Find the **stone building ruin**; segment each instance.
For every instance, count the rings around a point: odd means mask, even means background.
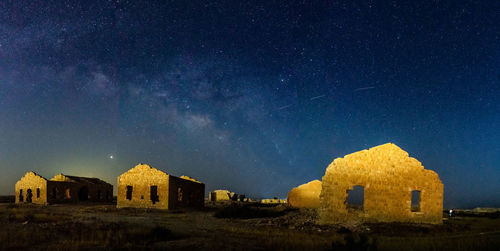
[[[290,206],[300,208],[318,208],[319,206],[321,189],[322,189],[322,182],[318,180],[314,180],[308,183],[303,184],[290,190],[287,197],[287,201]]]
[[[236,194],[227,190],[215,190],[209,193],[209,201],[227,201],[232,200],[236,201],[238,197],[238,194]]]
[[[118,177],[117,208],[123,208],[127,207],[144,208],[171,209],[182,207],[204,207],[204,201],[205,185],[202,183],[186,176],[176,177],[145,164],[139,164]]]
[[[372,222],[406,222],[438,224],[442,223],[443,198],[443,185],[437,174],[430,170],[426,170],[419,161],[414,158],[409,157],[408,153],[392,143],[382,145],[350,154],[334,160],[328,167],[322,181],[322,189],[320,197],[319,220],[324,224],[353,221]]]
[[[92,202],[96,202],[111,203],[113,199],[113,186],[99,179],[95,178],[82,177],[59,174],[49,180],[33,172],[27,172],[15,185],[16,203],[52,204],[57,203],[71,203],[87,201]]]

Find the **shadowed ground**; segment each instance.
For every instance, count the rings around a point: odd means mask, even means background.
[[[0,205],[0,249],[49,249],[53,250],[98,249],[182,249],[186,250],[199,249],[240,249],[262,250],[267,249],[326,250],[330,249],[342,250],[496,250],[500,245],[500,219],[498,214],[465,215],[446,220],[443,225],[424,225],[395,223],[373,224],[358,224],[354,222],[342,225],[316,225],[317,214],[313,209],[301,210],[275,205],[223,203],[209,203],[204,210],[182,210],[170,211],[139,209],[116,209],[115,205],[53,205],[49,206],[19,205],[4,203]]]

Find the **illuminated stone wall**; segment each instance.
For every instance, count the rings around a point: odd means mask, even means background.
[[[301,185],[290,190],[288,194],[287,201],[289,205],[294,207],[301,208],[319,208],[319,199],[322,187],[321,181],[315,180],[308,183]]]
[[[209,196],[209,200],[212,201],[227,201],[232,199],[235,194],[234,192],[231,192],[227,190],[215,190],[212,192],[210,192]]]
[[[169,176],[169,175],[157,169],[145,164],[139,164],[133,168],[118,177],[117,198],[117,208],[127,207],[150,208],[168,209]],[[158,202],[153,203],[150,197],[151,186],[157,186]],[[127,186],[132,186],[132,194],[131,199],[127,199]]]
[[[15,202],[18,203],[26,203],[27,201],[28,190],[32,191],[31,192],[31,203],[40,204],[47,204],[47,180],[41,176],[33,172],[27,172],[15,185],[15,195],[16,193]],[[22,201],[20,201],[20,195],[22,189]],[[36,192],[39,188],[39,194]]]
[[[367,222],[408,222],[442,224],[443,194],[443,185],[435,172],[425,169],[419,161],[414,158],[409,157],[407,153],[392,143],[382,145],[350,154],[342,158],[335,159],[328,167],[322,181],[322,191],[320,197],[320,206],[319,210],[320,222],[324,224],[345,222],[353,220]],[[364,202],[362,210],[351,210],[346,207],[347,191],[352,190],[355,185],[364,186]],[[418,212],[411,212],[411,194],[413,190],[420,191],[420,205]]]
[[[186,176],[180,178],[169,175],[157,169],[145,164],[139,164],[133,168],[118,177],[117,208],[129,207],[146,208],[170,209],[178,207],[198,207],[203,206],[204,200],[204,184]],[[127,186],[132,187],[131,198],[127,198]],[[156,186],[156,199],[152,194],[153,186]]]

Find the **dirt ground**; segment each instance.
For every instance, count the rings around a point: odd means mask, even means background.
[[[360,250],[500,250],[500,218],[498,214],[464,215],[449,219],[445,218],[443,225],[429,225],[396,223],[362,224],[354,222],[342,225],[316,225],[317,215],[315,210],[292,209],[282,205],[242,204],[231,203],[221,204],[207,203],[205,208],[200,210],[187,209],[170,211],[139,209],[116,209],[115,205],[50,205],[46,206],[28,205],[17,205],[10,203],[0,203],[0,250],[20,250],[24,249],[37,250],[108,250],[112,249],[129,250],[155,250],[159,249],[188,250]]]

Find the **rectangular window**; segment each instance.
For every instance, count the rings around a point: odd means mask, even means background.
[[[413,190],[411,193],[411,212],[420,212],[420,191],[416,190]]]
[[[182,189],[180,186],[178,189],[177,197],[179,202],[182,201],[183,201],[183,194]]]
[[[126,198],[127,200],[131,200],[132,199],[133,187],[131,186],[127,186],[126,189]]]
[[[37,198],[40,198],[40,188],[37,188],[36,193]]]
[[[364,187],[362,186],[355,185],[352,190],[348,190],[347,193],[346,205],[347,209],[356,210],[363,210],[364,208]]]
[[[157,193],[157,186],[151,186],[150,189],[150,199],[154,205],[157,202],[159,202],[159,197]]]

